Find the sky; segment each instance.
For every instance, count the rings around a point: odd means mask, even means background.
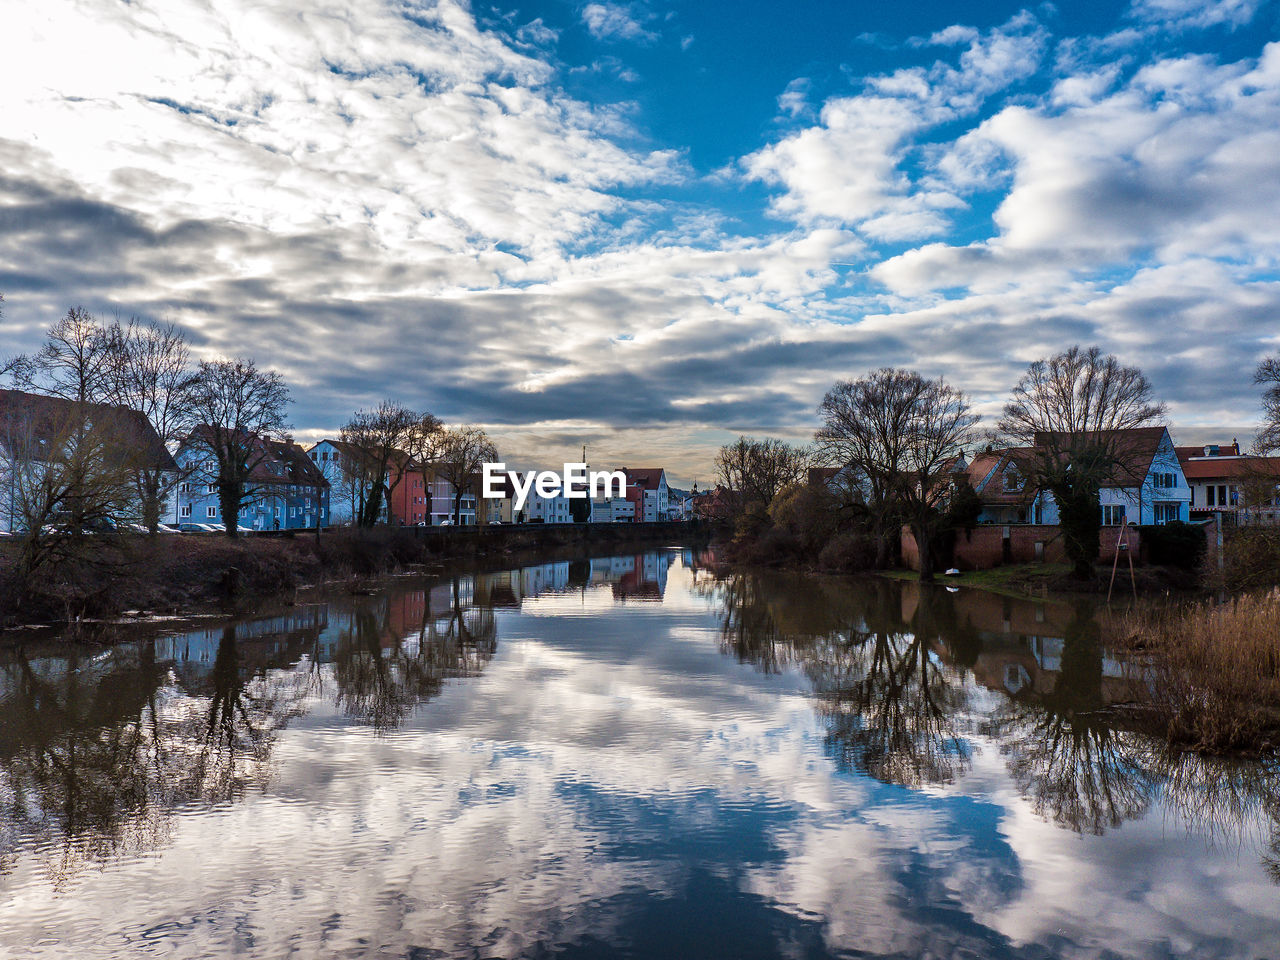
[[[816,405],[832,383],[887,365],[911,367],[966,390],[989,425],[1026,364],[1075,344],[1098,345],[1149,374],[1179,443],[1250,440],[1261,412],[1253,366],[1280,348],[1280,0],[1143,0],[1054,4],[551,0],[512,4],[370,0],[44,0],[7,10],[0,83],[0,355],[30,349],[69,306],[179,324],[199,357],[250,356],[288,379],[296,438],[307,443],[335,433],[353,411],[387,398],[489,431],[510,462],[554,467],[587,449],[592,466],[666,466],[673,481],[711,481],[714,450],[740,433],[807,440],[817,424]]]

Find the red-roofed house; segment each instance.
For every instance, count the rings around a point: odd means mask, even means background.
[[[669,517],[669,497],[664,468],[623,468],[627,481],[626,497],[635,504],[635,517],[637,521],[649,522],[666,521]]]
[[[1242,454],[1238,442],[1228,445],[1211,444],[1200,447],[1177,447],[1181,467],[1191,489],[1190,513],[1193,518],[1206,519],[1219,512],[1238,521],[1273,524],[1280,521],[1280,457],[1258,457]]]
[[[1191,493],[1177,453],[1166,428],[1154,427],[1125,430],[1118,446],[1122,462],[1099,492],[1103,526],[1111,526],[1126,522],[1147,525],[1189,520]],[[978,522],[1007,524],[1016,523],[1059,524],[1057,505],[1049,491],[1035,489],[1027,479],[1036,447],[986,451],[975,456],[968,466],[969,481],[984,503]],[[1037,446],[1048,443],[1051,438],[1036,436]]]

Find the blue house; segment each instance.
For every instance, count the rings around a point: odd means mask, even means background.
[[[253,468],[246,489],[246,499],[237,518],[237,526],[259,531],[312,529],[330,524],[330,483],[298,444],[254,437]],[[175,458],[184,475],[177,487],[171,520],[176,523],[192,522],[224,526],[217,488],[217,464],[201,444],[189,441],[180,448]]]
[[[1169,433],[1164,426],[1124,430],[1115,446],[1123,462],[1116,468],[1111,479],[1099,491],[1102,526],[1117,526],[1125,522],[1141,525],[1160,525],[1174,521],[1188,521],[1191,491]],[[968,465],[969,482],[982,501],[983,508],[977,520],[982,523],[1027,523],[1057,525],[1059,521],[1058,507],[1051,493],[1037,489],[1029,482],[1030,461],[1037,454],[1033,447],[989,451],[975,455]]]

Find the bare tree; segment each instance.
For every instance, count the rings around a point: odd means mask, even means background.
[[[120,327],[102,325],[83,307],[73,308],[51,327],[37,352],[16,357],[7,364],[12,381],[23,393],[9,396],[10,481],[16,485],[10,499],[23,505],[15,511],[33,543],[42,536],[42,529],[57,519],[57,540],[65,535],[78,540],[90,526],[112,523],[129,513],[129,496],[119,488],[120,472],[128,463],[167,462],[168,456],[152,457],[120,404],[118,377],[122,355]]]
[[[133,449],[127,441],[131,426],[119,408],[82,404],[58,398],[14,391],[0,391],[0,476],[9,529],[20,534],[18,569],[20,583],[51,561],[90,556],[93,552],[81,548],[86,531],[106,531],[127,515],[132,505]]]
[[[117,370],[121,354],[118,328],[101,325],[84,307],[74,307],[48,330],[44,344],[35,353],[16,357],[10,361],[12,381],[17,388],[83,404],[116,403]]]
[[[809,452],[803,448],[793,446],[777,438],[756,439],[740,436],[736,442],[721,447],[715,459],[718,482],[739,494],[741,503],[748,508],[767,509],[779,492],[788,485],[802,481],[809,463]]]
[[[893,542],[903,521],[910,524],[918,545],[921,580],[932,580],[939,527],[952,490],[953,472],[978,420],[963,393],[939,379],[929,380],[910,370],[883,368],[855,381],[842,381],[831,387],[818,408],[824,424],[816,433],[816,441],[825,460],[858,478],[877,538],[877,564],[887,564]]]
[[[174,325],[154,326],[132,319],[124,330],[118,328],[114,338],[119,354],[114,373],[117,382],[113,392],[122,404],[145,415],[165,449],[171,449],[196,426],[193,403],[197,381],[191,368],[189,350],[181,334]],[[155,463],[140,462],[135,472],[134,482],[140,504],[142,521],[153,535],[157,532],[163,502],[179,480],[178,472],[162,468]]]
[[[259,371],[251,358],[200,362],[192,395],[192,411],[197,425],[185,442],[188,447],[212,461],[210,473],[217,488],[224,525],[228,536],[236,536],[240,508],[256,498],[258,492],[252,481],[254,472],[272,454],[267,440],[287,440],[286,408],[291,398],[280,374],[273,371]]]
[[[415,465],[415,454],[428,448],[431,440],[440,429],[440,420],[428,413],[417,413],[386,399],[371,411],[357,411],[342,429],[340,437],[344,444],[342,470],[356,485],[357,526],[374,527],[407,472]]]
[[[1280,356],[1265,358],[1259,365],[1254,375],[1254,382],[1266,388],[1263,395],[1264,421],[1254,443],[1255,453],[1262,455],[1280,451]]]
[[[1103,355],[1100,349],[1074,346],[1059,355],[1033,362],[1016,385],[996,427],[1003,441],[1030,448],[1020,462],[1032,485],[1054,496],[1066,552],[1073,563],[1076,577],[1088,578],[1098,554],[1101,523],[1100,490],[1107,482],[1140,483],[1147,467],[1135,454],[1130,430],[1158,424],[1164,417],[1165,405],[1154,401],[1151,384],[1138,368],[1123,366],[1113,355]]]
[[[478,427],[460,426],[441,430],[433,439],[435,472],[453,487],[453,518],[455,525],[461,522],[461,500],[485,462],[497,461],[498,456],[497,449],[485,432]]]

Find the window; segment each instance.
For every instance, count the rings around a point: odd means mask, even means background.
[[[1216,505],[1215,496],[1215,488],[1212,484],[1206,487],[1206,505],[1211,507]]]
[[[178,487],[178,493],[188,494],[191,492],[192,486],[191,482],[181,482]]]
[[[217,487],[216,483],[207,484],[206,492],[211,494],[217,492]]]
[[[317,461],[319,459],[316,451],[310,451],[310,456],[313,461]]]
[[[179,516],[183,518],[190,518],[191,516],[192,508],[190,504],[185,504],[180,507]]]
[[[1226,506],[1228,502],[1227,497],[1227,489],[1226,485],[1220,485],[1217,487],[1218,495],[1218,506]]]
[[[1105,526],[1117,526],[1123,524],[1125,520],[1125,505],[1105,504],[1102,507],[1102,524]]]
[[[1175,503],[1158,503],[1154,505],[1154,520],[1156,524],[1164,524],[1179,520],[1179,505]]]
[[[217,514],[217,507],[213,506],[207,506],[207,517],[211,519],[216,518]]]

